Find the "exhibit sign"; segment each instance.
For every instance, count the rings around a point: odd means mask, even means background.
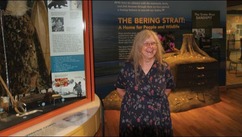
[[[225,29],[226,17],[226,1],[211,1],[207,0],[203,1],[165,1],[159,0],[147,1],[145,0],[139,1],[115,0],[113,1],[92,1],[93,5],[93,27],[95,70],[95,85],[96,91],[99,96],[105,97],[109,92],[115,89],[114,85],[121,67],[126,60],[132,46],[132,43],[136,33],[144,29],[152,29],[160,35],[160,39],[166,52],[171,52],[168,48],[173,47],[180,49],[182,45],[183,34],[192,33],[193,25],[203,24],[212,22],[214,28],[216,24],[220,25],[215,27]],[[196,11],[198,17],[202,18],[204,14],[208,15],[211,19],[205,20],[197,20],[197,24],[193,24],[194,11]],[[204,30],[204,27],[200,28]]]
[[[82,1],[47,1],[48,13],[49,28],[50,48],[51,71],[52,87],[54,91],[60,94],[63,98],[80,97],[86,97],[85,75],[84,42],[84,25],[82,9]]]
[[[192,31],[195,37],[199,39],[201,37],[212,37],[212,30],[213,28],[217,28],[221,27],[220,22],[220,11],[218,10],[192,10]]]

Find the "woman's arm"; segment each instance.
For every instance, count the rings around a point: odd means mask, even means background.
[[[118,93],[118,95],[121,97],[119,98],[123,98],[124,95],[126,91],[125,90],[125,89],[118,88],[116,89]]]
[[[168,97],[171,91],[171,89],[165,89],[165,93]]]

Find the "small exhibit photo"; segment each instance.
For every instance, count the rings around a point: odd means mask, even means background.
[[[52,32],[63,32],[64,30],[64,18],[62,17],[53,17],[51,18]]]

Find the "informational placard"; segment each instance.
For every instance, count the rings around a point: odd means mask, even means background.
[[[201,37],[212,37],[212,28],[216,28],[221,27],[220,24],[220,11],[216,10],[192,10],[192,31],[197,38],[199,39]]]
[[[60,1],[55,1],[47,1],[48,12],[49,28],[50,47],[51,65],[51,69],[52,87],[54,91],[60,94],[63,98],[78,97],[85,97],[86,95],[85,71],[84,54],[84,28],[82,6],[82,1],[68,1],[64,0]]]
[[[219,27],[220,25],[220,11],[216,10],[192,10],[192,27],[195,28],[206,28]]]

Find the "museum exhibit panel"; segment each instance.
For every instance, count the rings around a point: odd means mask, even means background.
[[[140,2],[134,1],[127,1],[103,2],[93,1],[94,51],[95,77],[95,82],[96,92],[103,100],[105,109],[112,109],[119,110],[121,102],[113,85],[114,85],[119,69],[125,61],[132,44],[132,40],[137,32],[143,29],[151,29],[158,33],[161,42],[164,47],[165,51],[162,58],[170,65],[176,81],[176,87],[169,97],[170,106],[172,112],[179,112],[220,102],[219,90],[225,88],[226,80],[226,61],[225,57],[226,47],[226,1],[206,1],[202,2],[194,1],[185,2],[173,1],[149,1],[151,2],[144,1]],[[176,8],[179,3],[180,8]],[[205,9],[200,5],[204,5]],[[219,6],[214,7],[215,4]]]
[[[94,91],[93,57],[92,38],[92,22],[91,1],[1,1],[1,40],[0,56],[1,62],[0,66],[1,74],[0,78],[1,82],[0,91],[1,95],[0,112],[0,134],[5,136],[14,135],[24,135],[28,136],[37,135],[94,135],[100,127],[100,100]]]
[[[235,79],[240,78],[241,62],[241,15],[227,14],[226,7],[226,1],[127,1],[103,1],[85,0],[81,1],[55,0],[42,0],[40,1],[1,1],[0,70],[0,94],[1,98],[0,109],[0,134],[8,136],[38,136],[42,135],[47,136],[55,135],[60,136],[93,136],[101,128],[99,124],[104,124],[101,118],[104,114],[101,109],[107,109],[120,110],[121,101],[114,87],[118,72],[127,58],[135,34],[143,29],[152,29],[157,33],[164,48],[163,58],[170,66],[176,82],[176,87],[169,97],[171,112],[180,112],[216,103],[221,101],[219,92],[234,84],[227,81],[231,78]],[[20,7],[16,5],[25,4]]]

